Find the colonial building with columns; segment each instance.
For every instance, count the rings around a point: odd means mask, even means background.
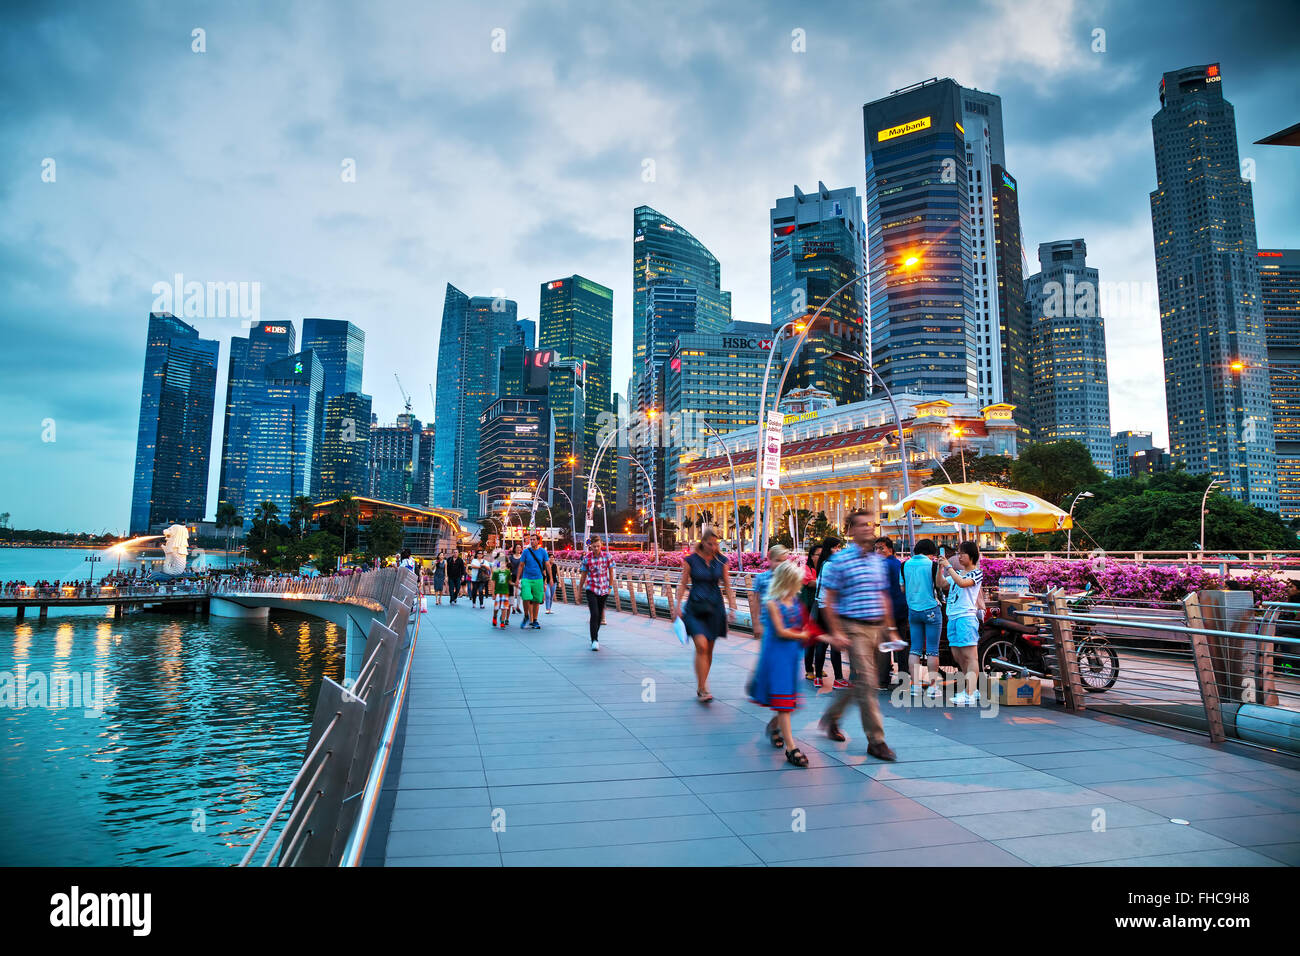
[[[847,515],[860,507],[873,513],[880,533],[898,534],[902,527],[883,520],[883,513],[904,496],[902,463],[893,411],[887,399],[877,399],[785,417],[781,454],[779,488],[769,493],[768,528],[776,528],[786,510],[824,513],[832,528],[842,528]],[[981,407],[977,398],[960,394],[918,395],[903,393],[896,396],[907,453],[909,486],[915,492],[949,455],[962,451],[970,455],[1017,456],[1015,406],[1001,403]],[[722,436],[725,452],[718,439],[710,440],[704,456],[680,465],[679,493],[673,497],[676,518],[686,538],[694,538],[696,526],[709,523],[724,540],[736,540],[735,508],[755,508],[756,448],[761,431],[749,428]],[[952,524],[917,524],[917,535],[944,538],[956,533]],[[744,528],[747,549],[752,528]],[[961,473],[950,475],[955,483],[963,480]]]

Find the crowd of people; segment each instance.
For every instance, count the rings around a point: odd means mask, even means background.
[[[818,689],[828,686],[824,663],[830,658],[835,694],[820,721],[820,729],[834,742],[848,741],[841,724],[849,708],[857,708],[870,756],[891,762],[897,756],[886,742],[877,689],[892,687],[893,671],[909,676],[912,696],[943,697],[938,652],[943,628],[960,676],[952,704],[977,704],[977,647],[984,599],[977,544],[964,541],[951,556],[929,539],[918,540],[907,562],[900,561],[891,538],[874,536],[872,515],[862,510],[849,516],[847,543],[831,536],[810,547],[803,563],[781,543],[768,550],[768,569],[754,577],[748,603],[754,636],[761,641],[757,665],[745,691],[753,701],[774,711],[763,733],[773,746],[784,748],[788,762],[801,768],[809,765],[793,736],[789,715],[797,708],[802,678]],[[435,605],[456,604],[463,595],[478,609],[493,603],[492,627],[507,627],[512,614],[521,614],[520,628],[539,628],[538,609],[551,613],[560,572],[536,533],[527,545],[439,554],[422,570],[426,588]],[[697,700],[705,705],[714,699],[708,684],[716,641],[725,637],[738,609],[736,591],[716,532],[705,528],[697,545],[685,558],[668,610],[675,627],[693,647]],[[578,588],[588,609],[590,649],[598,650],[606,602],[614,584],[614,563],[599,537],[592,538],[578,568]]]

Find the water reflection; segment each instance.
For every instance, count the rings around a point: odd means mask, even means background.
[[[0,642],[0,671],[100,673],[107,704],[101,718],[86,717],[82,707],[3,708],[0,717],[0,865],[229,865],[236,863],[298,768],[322,674],[341,679],[344,648],[329,639],[342,629],[285,613],[265,622],[138,614],[114,623],[95,614],[36,623],[0,622],[13,636]]]

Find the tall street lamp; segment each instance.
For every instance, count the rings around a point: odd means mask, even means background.
[[[599,447],[593,459],[588,479],[587,499],[588,503],[584,526],[584,536],[589,537],[591,529],[591,505],[594,501],[593,487],[599,488],[595,484],[595,477],[598,473],[604,454],[611,444],[617,437],[620,429],[616,426],[606,437]]]
[[[761,544],[756,531],[756,541],[762,550],[766,548],[767,541],[766,516],[762,498],[762,478],[760,465],[764,444],[763,435],[766,419],[766,399],[773,354],[780,336],[791,324],[800,333],[787,359],[776,391],[778,402],[788,373],[812,327],[825,309],[842,292],[857,283],[888,272],[894,266],[887,262],[880,266],[852,278],[828,295],[820,306],[808,317],[795,317],[781,326],[774,335],[772,353],[769,357],[760,396],[758,431],[756,446],[755,521],[761,523]],[[920,263],[920,256],[908,255],[901,264],[902,269],[910,271]],[[868,313],[866,321],[870,322],[869,290],[867,296]],[[904,456],[903,469],[906,477],[906,457]],[[903,446],[900,426],[900,451]],[[909,521],[909,539],[911,534],[911,525]]]
[[[1207,486],[1204,492],[1201,504],[1200,529],[1200,539],[1198,543],[1198,547],[1203,555],[1205,548],[1205,519],[1207,511],[1206,506],[1209,494],[1217,487],[1226,483],[1221,479],[1213,479]]]
[[[954,425],[952,429],[952,435],[954,439],[958,440],[958,448],[962,466],[963,483],[967,483],[967,475],[964,457],[964,443],[960,442],[961,437],[964,433],[963,428],[959,425]]]
[[[740,527],[738,504],[738,490],[737,479],[731,454],[723,439],[706,419],[700,416],[699,420],[713,437],[717,439],[723,450],[727,459],[731,477],[733,504],[733,515],[736,532],[738,571],[743,571],[743,539]]]
[[[639,470],[646,482],[650,505],[650,514],[654,547],[654,558],[657,563],[659,556],[659,548],[657,532],[657,524],[653,485],[644,467],[634,456],[617,456],[635,465]]]
[[[1077,504],[1080,498],[1091,498],[1095,497],[1093,492],[1083,491],[1076,495],[1070,506],[1069,515],[1071,526],[1067,531],[1067,560],[1070,556],[1072,547],[1072,534],[1073,520],[1072,516],[1074,508]]]

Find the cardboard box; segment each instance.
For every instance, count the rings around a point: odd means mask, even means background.
[[[999,706],[1039,705],[1041,701],[1041,680],[1036,677],[1026,677],[1010,676],[990,680],[990,686],[996,685]]]

